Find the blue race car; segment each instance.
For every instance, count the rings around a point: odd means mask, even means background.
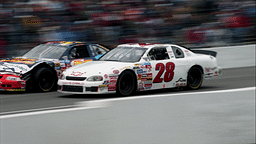
[[[68,68],[76,65],[95,60],[99,59],[101,56],[110,50],[99,44],[89,44],[84,42],[64,41],[49,41],[41,44],[33,48],[22,56],[18,57],[0,60],[0,75],[8,75],[19,76],[20,80],[24,80],[26,83],[26,91],[48,91],[57,90],[57,83],[58,79],[63,71]],[[14,91],[22,88],[15,87],[17,82],[15,78],[7,82],[9,83],[1,87],[1,90]],[[0,84],[5,81],[4,77],[0,77]]]

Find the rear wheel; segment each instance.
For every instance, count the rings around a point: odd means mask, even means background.
[[[122,96],[127,96],[135,92],[136,88],[135,90],[136,85],[136,81],[135,76],[131,73],[133,72],[127,71],[125,71],[119,76],[116,88],[117,94],[124,95]]]
[[[193,89],[195,90],[200,88],[202,84],[203,80],[203,75],[202,70],[198,67],[193,67],[189,70],[187,80],[187,86],[189,89]]]
[[[42,67],[38,69],[35,73],[33,79],[33,86],[34,90],[36,90],[42,92],[44,91],[45,92],[53,90],[56,86],[57,77],[56,76],[55,71],[51,70],[50,68]]]

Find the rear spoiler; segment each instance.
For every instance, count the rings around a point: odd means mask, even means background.
[[[197,54],[203,54],[210,55],[214,57],[218,56],[217,55],[217,52],[209,50],[191,50],[190,48],[191,51]]]

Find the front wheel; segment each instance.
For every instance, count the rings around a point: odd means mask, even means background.
[[[36,90],[40,92],[47,92],[53,90],[56,85],[57,78],[55,73],[56,72],[50,69],[51,68],[42,67],[38,69],[34,74],[33,84],[34,90]]]
[[[202,70],[198,67],[193,67],[189,70],[187,80],[187,86],[189,89],[193,89],[194,90],[199,89],[202,84],[203,80],[203,75]]]
[[[133,74],[131,73],[133,72],[127,71],[123,72],[119,77],[117,83],[117,88],[116,86],[117,90],[116,88],[117,94],[119,94],[125,96],[127,96],[135,92],[136,88],[135,90],[136,84],[136,80]]]

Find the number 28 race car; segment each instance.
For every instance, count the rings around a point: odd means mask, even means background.
[[[198,89],[202,84],[204,78],[210,78],[222,75],[221,74],[221,69],[217,64],[216,55],[217,53],[213,51],[199,50],[193,52],[186,48],[172,44],[155,44],[139,43],[137,44],[122,44],[107,53],[98,60],[78,65],[64,71],[58,81],[58,92],[77,94],[89,94],[112,93],[116,93],[124,96],[129,95],[137,91],[142,91],[167,88],[182,87],[186,87],[192,89]]]
[[[32,90],[36,92],[39,91],[46,91],[57,90],[57,81],[60,75],[64,70],[70,67],[97,59],[105,53],[109,51],[108,49],[98,44],[88,44],[84,42],[53,41],[49,42],[43,43],[33,48],[22,56],[18,57],[0,60],[0,91],[19,91]]]

